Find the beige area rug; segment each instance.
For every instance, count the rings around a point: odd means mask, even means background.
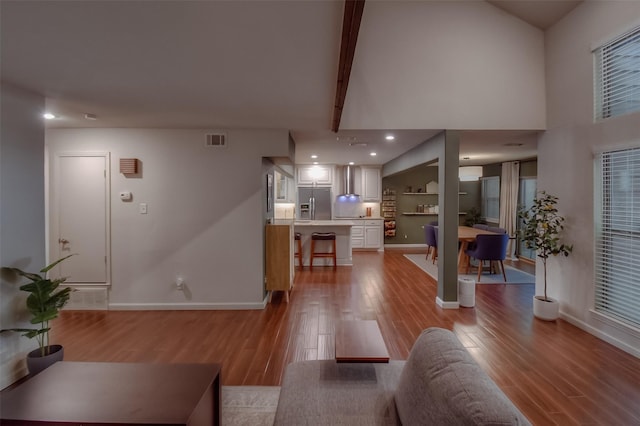
[[[221,426],[271,426],[274,422],[280,391],[280,386],[222,386],[221,393]]]
[[[501,273],[495,274],[490,274],[487,272],[482,273],[481,280],[476,284],[535,284],[535,276],[505,265],[505,271],[507,282],[505,283],[504,279]],[[405,254],[404,256],[432,277],[437,280],[437,275],[438,271],[437,266],[437,260],[435,266],[432,262],[431,258],[427,261],[424,254]],[[473,274],[463,275],[459,275],[459,278],[467,278],[476,281],[477,277],[477,272]]]

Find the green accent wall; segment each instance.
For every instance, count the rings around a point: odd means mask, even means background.
[[[404,215],[401,213],[415,212],[419,210],[419,205],[426,206],[439,205],[439,196],[435,194],[426,194],[426,183],[433,181],[438,182],[438,167],[425,164],[382,179],[383,190],[387,189],[396,190],[396,237],[385,237],[384,244],[424,244],[424,225],[438,220],[437,214],[429,215]],[[459,197],[459,210],[464,213],[473,207],[480,208],[480,184],[478,180],[473,182],[459,182],[459,191],[463,193]],[[459,224],[464,223],[465,215],[459,215]],[[408,192],[416,193],[420,191],[423,195],[416,194],[408,195]]]

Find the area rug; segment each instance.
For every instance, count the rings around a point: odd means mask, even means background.
[[[506,284],[534,284],[535,282],[535,276],[505,265],[505,272],[507,280]],[[437,267],[437,260],[435,265],[433,264],[431,259],[426,260],[424,254],[405,254],[404,256],[432,277],[437,280],[437,276],[438,272]],[[495,274],[490,274],[484,271],[478,284],[505,284],[504,278],[501,273]],[[473,274],[463,275],[459,275],[460,278],[467,278],[475,281],[477,278],[477,272]]]
[[[280,391],[280,386],[222,386],[221,391],[221,424],[224,426],[243,426],[247,425],[256,426],[271,426],[274,422]]]

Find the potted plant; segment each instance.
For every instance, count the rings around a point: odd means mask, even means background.
[[[50,321],[57,317],[61,308],[68,302],[72,289],[68,287],[61,289],[57,288],[68,278],[49,279],[46,275],[51,269],[72,255],[60,259],[41,269],[39,274],[26,272],[16,268],[2,267],[3,272],[10,272],[26,278],[32,281],[21,286],[20,290],[30,293],[25,302],[27,309],[32,315],[30,324],[37,324],[38,328],[17,328],[2,330],[2,332],[9,331],[21,332],[25,337],[36,338],[39,347],[27,354],[27,364],[30,374],[36,374],[55,362],[63,359],[63,349],[61,345],[51,345],[49,341]]]
[[[558,317],[559,307],[558,302],[547,295],[547,261],[549,257],[559,255],[568,256],[572,250],[572,246],[560,242],[559,235],[564,228],[565,217],[560,216],[556,207],[559,198],[544,191],[539,191],[534,199],[534,203],[529,209],[519,211],[519,217],[524,221],[519,233],[522,240],[527,248],[536,250],[537,256],[542,259],[544,275],[544,296],[534,296],[533,303],[533,310],[536,317],[545,320],[553,321]]]
[[[471,207],[467,212],[465,218],[465,223],[464,221],[465,226],[469,226],[471,227],[476,224],[485,224],[486,220],[481,216],[481,212],[475,207]]]

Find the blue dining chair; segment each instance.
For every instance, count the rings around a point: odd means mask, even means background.
[[[498,227],[489,227],[485,230],[487,230],[490,232],[492,232],[502,234],[507,234],[506,229]]]
[[[499,262],[504,280],[506,283],[506,275],[503,262],[506,257],[506,254],[509,237],[506,233],[502,234],[481,234],[476,237],[476,246],[472,249],[468,249],[464,252],[470,257],[478,260],[478,273],[477,282],[480,282],[484,264],[484,261],[489,261],[489,269],[491,269],[491,262],[497,261]]]
[[[427,246],[426,259],[430,258],[428,257],[431,252],[432,259],[434,264],[437,257],[437,231],[435,226],[431,225],[424,225],[425,235],[425,241]]]

